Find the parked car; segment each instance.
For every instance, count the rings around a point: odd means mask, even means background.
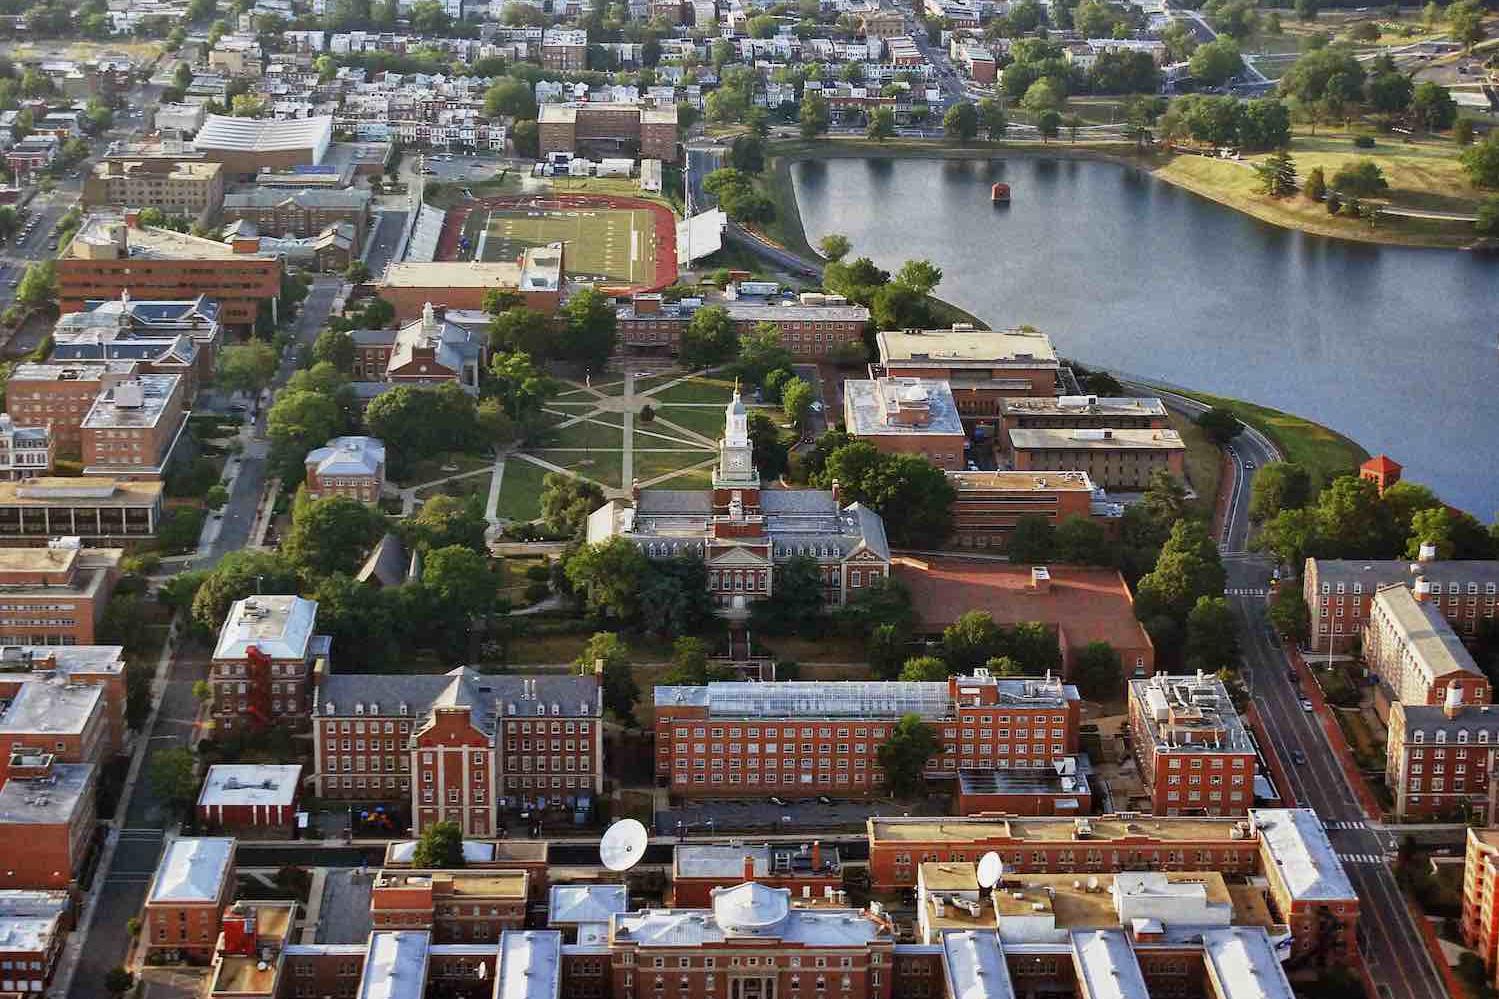
[[[1304,697],[1300,698],[1300,706],[1304,712],[1311,713],[1314,711],[1314,707],[1312,703],[1309,699]]]
[[[1307,764],[1307,759],[1303,751],[1298,748],[1291,751],[1291,759],[1294,765],[1299,766],[1303,766]]]

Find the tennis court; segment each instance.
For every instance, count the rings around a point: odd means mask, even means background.
[[[473,214],[483,219],[482,228],[477,225],[475,259],[486,261],[513,259],[525,248],[563,242],[566,272],[570,278],[634,284],[651,284],[656,274],[656,223],[652,211],[553,205],[516,205],[477,211]]]

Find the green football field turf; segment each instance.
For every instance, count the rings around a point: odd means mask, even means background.
[[[655,275],[654,217],[651,212],[587,208],[509,208],[490,211],[479,259],[490,261],[513,259],[525,248],[563,242],[565,267],[568,277],[634,283],[649,282]]]

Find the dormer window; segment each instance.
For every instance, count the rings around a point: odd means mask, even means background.
[[[1435,742],[1440,744],[1447,742],[1446,736],[1447,734],[1445,730],[1439,730],[1435,736]]]
[[[1465,729],[1460,729],[1457,734],[1457,739],[1458,743],[1463,744],[1467,743],[1469,740],[1469,732]]]
[[[378,716],[379,712],[379,706],[377,702],[372,702],[369,707],[369,714]]]
[[[560,705],[554,701],[551,706],[551,713],[554,717],[560,715]]]
[[[403,701],[399,706],[399,714],[406,717],[409,713],[409,706]]]
[[[1417,744],[1424,743],[1424,732],[1421,730],[1415,730],[1412,734],[1412,741]]]
[[[335,703],[329,701],[325,703],[325,715],[331,716],[335,714]]]
[[[363,703],[356,703],[355,712],[356,716],[363,716],[365,712],[365,707]]]

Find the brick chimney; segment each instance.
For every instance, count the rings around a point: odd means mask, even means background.
[[[130,209],[125,212],[123,217],[126,227],[136,229],[141,228],[140,221],[140,213],[138,209]]]
[[[745,882],[753,882],[755,879],[755,860],[752,855],[746,854],[743,859],[743,878]]]
[[[835,504],[840,500],[840,484],[838,480],[834,479],[831,484],[831,492],[832,498]]]
[[[811,865],[814,872],[821,870],[821,854],[820,841],[814,840],[811,845]]]
[[[1449,719],[1455,718],[1461,711],[1463,707],[1463,695],[1458,682],[1454,681],[1448,685],[1443,707],[1444,715]]]
[[[1430,582],[1423,576],[1418,576],[1415,581],[1414,586],[1414,598],[1419,602],[1425,603],[1429,600],[1432,591]]]

